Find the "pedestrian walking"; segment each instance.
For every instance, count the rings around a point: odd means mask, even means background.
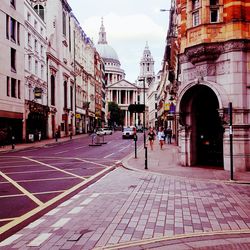
[[[155,135],[156,135],[152,127],[151,127],[148,134],[148,138],[151,150],[153,150],[154,141],[155,139]]]
[[[162,148],[163,150],[163,146],[165,138],[164,132],[162,128],[163,127],[160,127],[157,135],[158,137],[159,142],[161,150]]]
[[[172,130],[170,126],[169,126],[166,131],[167,139],[168,144],[171,144],[172,134]]]

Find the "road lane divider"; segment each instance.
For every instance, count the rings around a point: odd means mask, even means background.
[[[83,180],[87,179],[83,177],[67,171],[61,169],[45,163],[38,161],[28,157],[21,157],[23,158],[33,162],[37,163],[41,165],[46,166],[53,169],[58,170],[60,172],[62,172],[72,176],[74,176]]]
[[[82,190],[93,184],[99,180],[107,174],[115,169],[117,167],[114,165],[110,165],[112,166],[107,166],[107,167],[96,174],[87,179],[85,179],[76,185],[66,190],[62,193],[55,197],[32,210],[17,218],[17,219],[10,222],[1,227],[0,236],[0,242],[4,240],[18,231],[22,228],[26,226],[31,222],[38,218],[47,213],[57,206],[71,197],[72,197],[78,193]],[[8,241],[9,237],[7,240]]]
[[[15,181],[0,171],[0,175],[5,179],[7,180],[20,191],[28,197],[34,202],[38,205],[40,206],[44,204],[44,203],[37,198],[31,193],[24,188]]]
[[[112,153],[108,155],[104,157],[103,158],[105,159],[115,154],[113,153]]]

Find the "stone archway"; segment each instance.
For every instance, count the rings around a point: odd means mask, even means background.
[[[224,131],[219,114],[220,104],[217,96],[211,88],[205,85],[200,84],[196,84],[187,89],[180,99],[179,106],[179,116],[182,126],[180,134],[180,143],[182,154],[182,162],[184,165],[215,166],[223,167],[223,137]]]

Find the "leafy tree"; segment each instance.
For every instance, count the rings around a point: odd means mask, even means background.
[[[108,104],[109,118],[108,123],[109,121],[109,126],[114,126],[115,124],[119,126],[124,124],[124,114],[120,108],[119,107],[117,103],[113,102],[109,102]]]

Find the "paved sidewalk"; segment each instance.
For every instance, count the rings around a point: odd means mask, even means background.
[[[151,172],[158,173],[171,176],[182,177],[188,179],[193,179],[210,180],[214,181],[218,180],[229,181],[230,179],[230,172],[217,167],[203,167],[199,166],[193,167],[189,167],[181,166],[179,162],[179,155],[178,148],[175,143],[169,144],[164,144],[162,151],[157,141],[155,141],[153,150],[150,149],[148,144],[148,169],[146,171]],[[134,154],[131,154],[129,158],[124,159],[123,163],[127,168],[141,171],[145,171],[145,160],[145,154],[144,147],[140,147],[137,154],[137,159],[135,159]],[[242,182],[250,184],[250,172],[238,172],[234,174],[234,181]]]
[[[44,140],[27,143],[19,143],[15,145],[14,149],[12,149],[12,145],[7,145],[3,147],[0,147],[0,152],[13,152],[15,151],[24,149],[34,147],[41,147],[50,144],[59,144],[64,142],[69,141],[71,140],[69,136],[67,137],[58,138],[57,142],[55,139],[44,139]],[[72,136],[72,140],[77,139],[84,137],[89,137],[89,134],[78,134],[80,135],[76,135]]]
[[[229,173],[222,170],[182,167],[178,163],[178,148],[173,145],[165,145],[163,151],[155,144],[155,149],[148,152],[148,170],[144,170],[144,150],[139,150],[137,159],[132,155],[123,160],[126,167],[135,171],[122,168],[118,168],[87,188],[38,219],[1,243],[0,249],[42,249],[46,250],[65,249],[125,249],[129,250],[150,249],[162,250],[169,249],[199,249],[203,250],[222,249],[228,250],[241,249],[250,249],[250,185],[228,182]],[[249,173],[245,173],[236,177],[245,182],[249,181]]]

